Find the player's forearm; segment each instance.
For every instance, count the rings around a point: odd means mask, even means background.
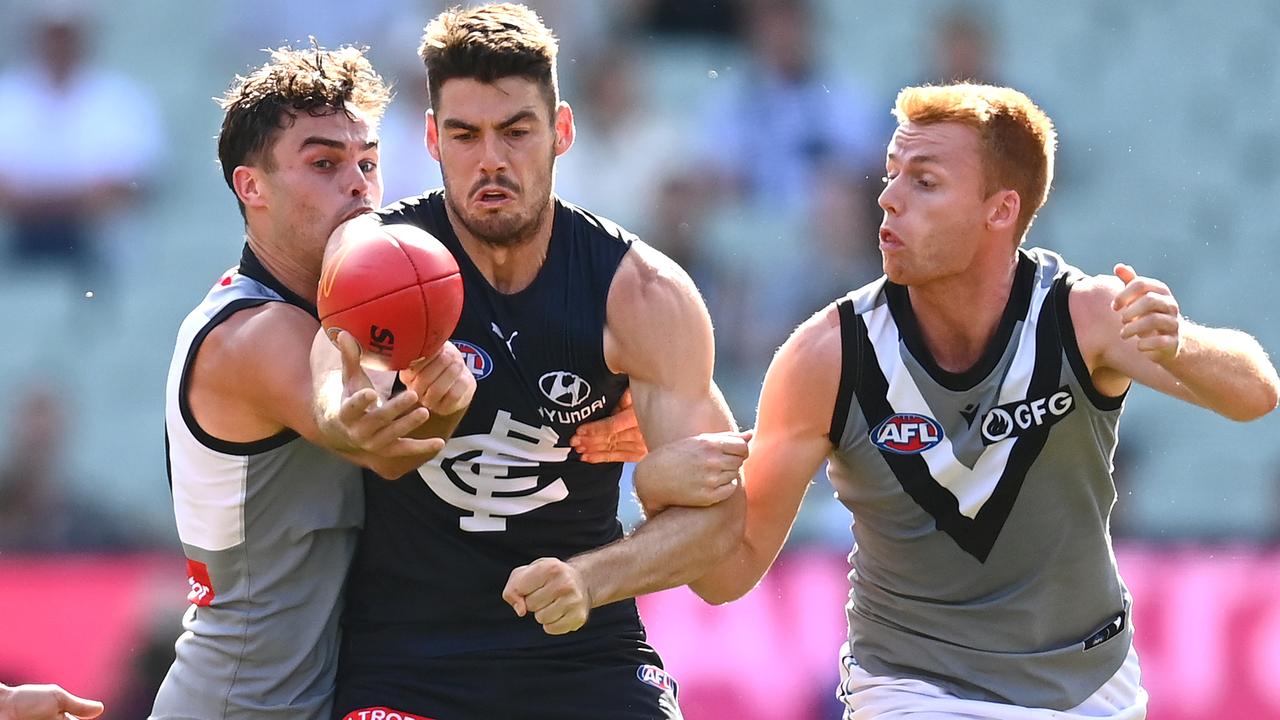
[[[627,538],[573,558],[569,562],[582,574],[590,593],[593,607],[686,584],[702,576],[728,553],[741,537],[745,518],[745,496],[741,490],[728,500],[706,508],[671,507],[649,519]]]
[[[468,407],[448,415],[432,414],[429,420],[410,432],[409,436],[415,438],[438,438],[446,440],[450,438],[469,408]]]
[[[1177,357],[1165,364],[1165,368],[1177,379],[1193,392],[1203,405],[1228,418],[1240,421],[1253,420],[1275,409],[1280,395],[1280,383],[1275,369],[1261,346],[1252,336],[1237,330],[1205,327],[1187,323],[1183,335],[1183,345]]]
[[[708,604],[719,605],[739,599],[756,587],[777,557],[777,549],[771,553],[763,552],[752,543],[749,536],[744,535],[740,542],[719,562],[715,564],[704,574],[687,585]]]
[[[349,453],[357,452],[358,449],[336,421],[341,406],[343,391],[343,383],[341,371],[341,357],[336,348],[322,334],[317,334],[311,349],[310,360],[313,386],[312,405],[314,420],[323,437],[325,443],[329,448],[338,452]]]

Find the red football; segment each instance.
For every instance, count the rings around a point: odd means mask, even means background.
[[[463,287],[456,259],[438,240],[424,230],[408,224],[380,225],[373,222],[350,223],[339,239],[339,246],[326,257],[318,289],[317,310],[324,329],[340,328],[354,335],[363,348],[362,364],[372,369],[399,370],[407,367],[416,359],[434,355],[455,329],[463,304]]]

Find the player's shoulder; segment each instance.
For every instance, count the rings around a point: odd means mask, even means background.
[[[557,212],[563,213],[571,226],[591,239],[627,247],[639,239],[636,235],[611,219],[556,196],[555,201]]]
[[[778,351],[777,361],[808,368],[820,369],[839,365],[842,357],[842,346],[841,315],[839,309],[839,301],[834,301],[812,315],[798,326],[794,330]]]
[[[654,306],[655,304],[696,302],[701,306],[701,297],[694,283],[686,271],[677,263],[659,250],[644,242],[637,239],[620,262],[609,289],[609,302],[611,306],[620,305],[623,309]]]
[[[1114,275],[1094,275],[1080,274],[1074,278],[1070,285],[1069,304],[1070,314],[1078,330],[1081,325],[1102,318],[1110,318],[1113,313],[1112,304],[1117,295],[1124,289],[1124,283]]]
[[[204,370],[227,374],[231,380],[240,376],[248,368],[256,368],[283,364],[286,357],[308,351],[319,325],[318,321],[303,309],[283,301],[270,301],[236,311],[212,328],[201,343],[199,364]]]
[[[665,367],[673,361],[696,363],[713,355],[712,325],[706,306],[694,283],[679,265],[665,255],[643,242],[637,240],[623,257],[609,286],[606,305],[605,336],[606,359],[612,369],[635,376],[643,375],[645,367]]]
[[[443,189],[437,189],[418,195],[404,198],[388,204],[368,215],[368,219],[385,225],[402,224],[411,224],[435,234],[442,223],[447,222],[447,216],[444,211]]]
[[[776,353],[766,374],[758,421],[763,424],[766,417],[790,427],[794,431],[811,432],[816,435],[825,435],[830,427],[837,402],[843,370],[843,355],[840,312],[834,301],[811,316],[797,327]]]

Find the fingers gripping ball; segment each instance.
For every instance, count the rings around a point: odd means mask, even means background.
[[[361,364],[380,370],[400,370],[408,367],[415,359],[433,356],[456,328],[463,302],[463,287],[456,260],[450,252],[430,234],[412,225],[365,223],[345,231],[338,246],[325,260],[318,290],[317,310],[324,329],[342,328],[356,337],[362,348]]]

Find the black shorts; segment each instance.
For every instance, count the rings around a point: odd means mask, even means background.
[[[408,660],[402,656],[373,659],[369,653],[345,654],[340,667],[334,711],[337,720],[681,720],[676,683],[663,669],[658,653],[640,638],[609,636],[532,648],[490,650]]]

